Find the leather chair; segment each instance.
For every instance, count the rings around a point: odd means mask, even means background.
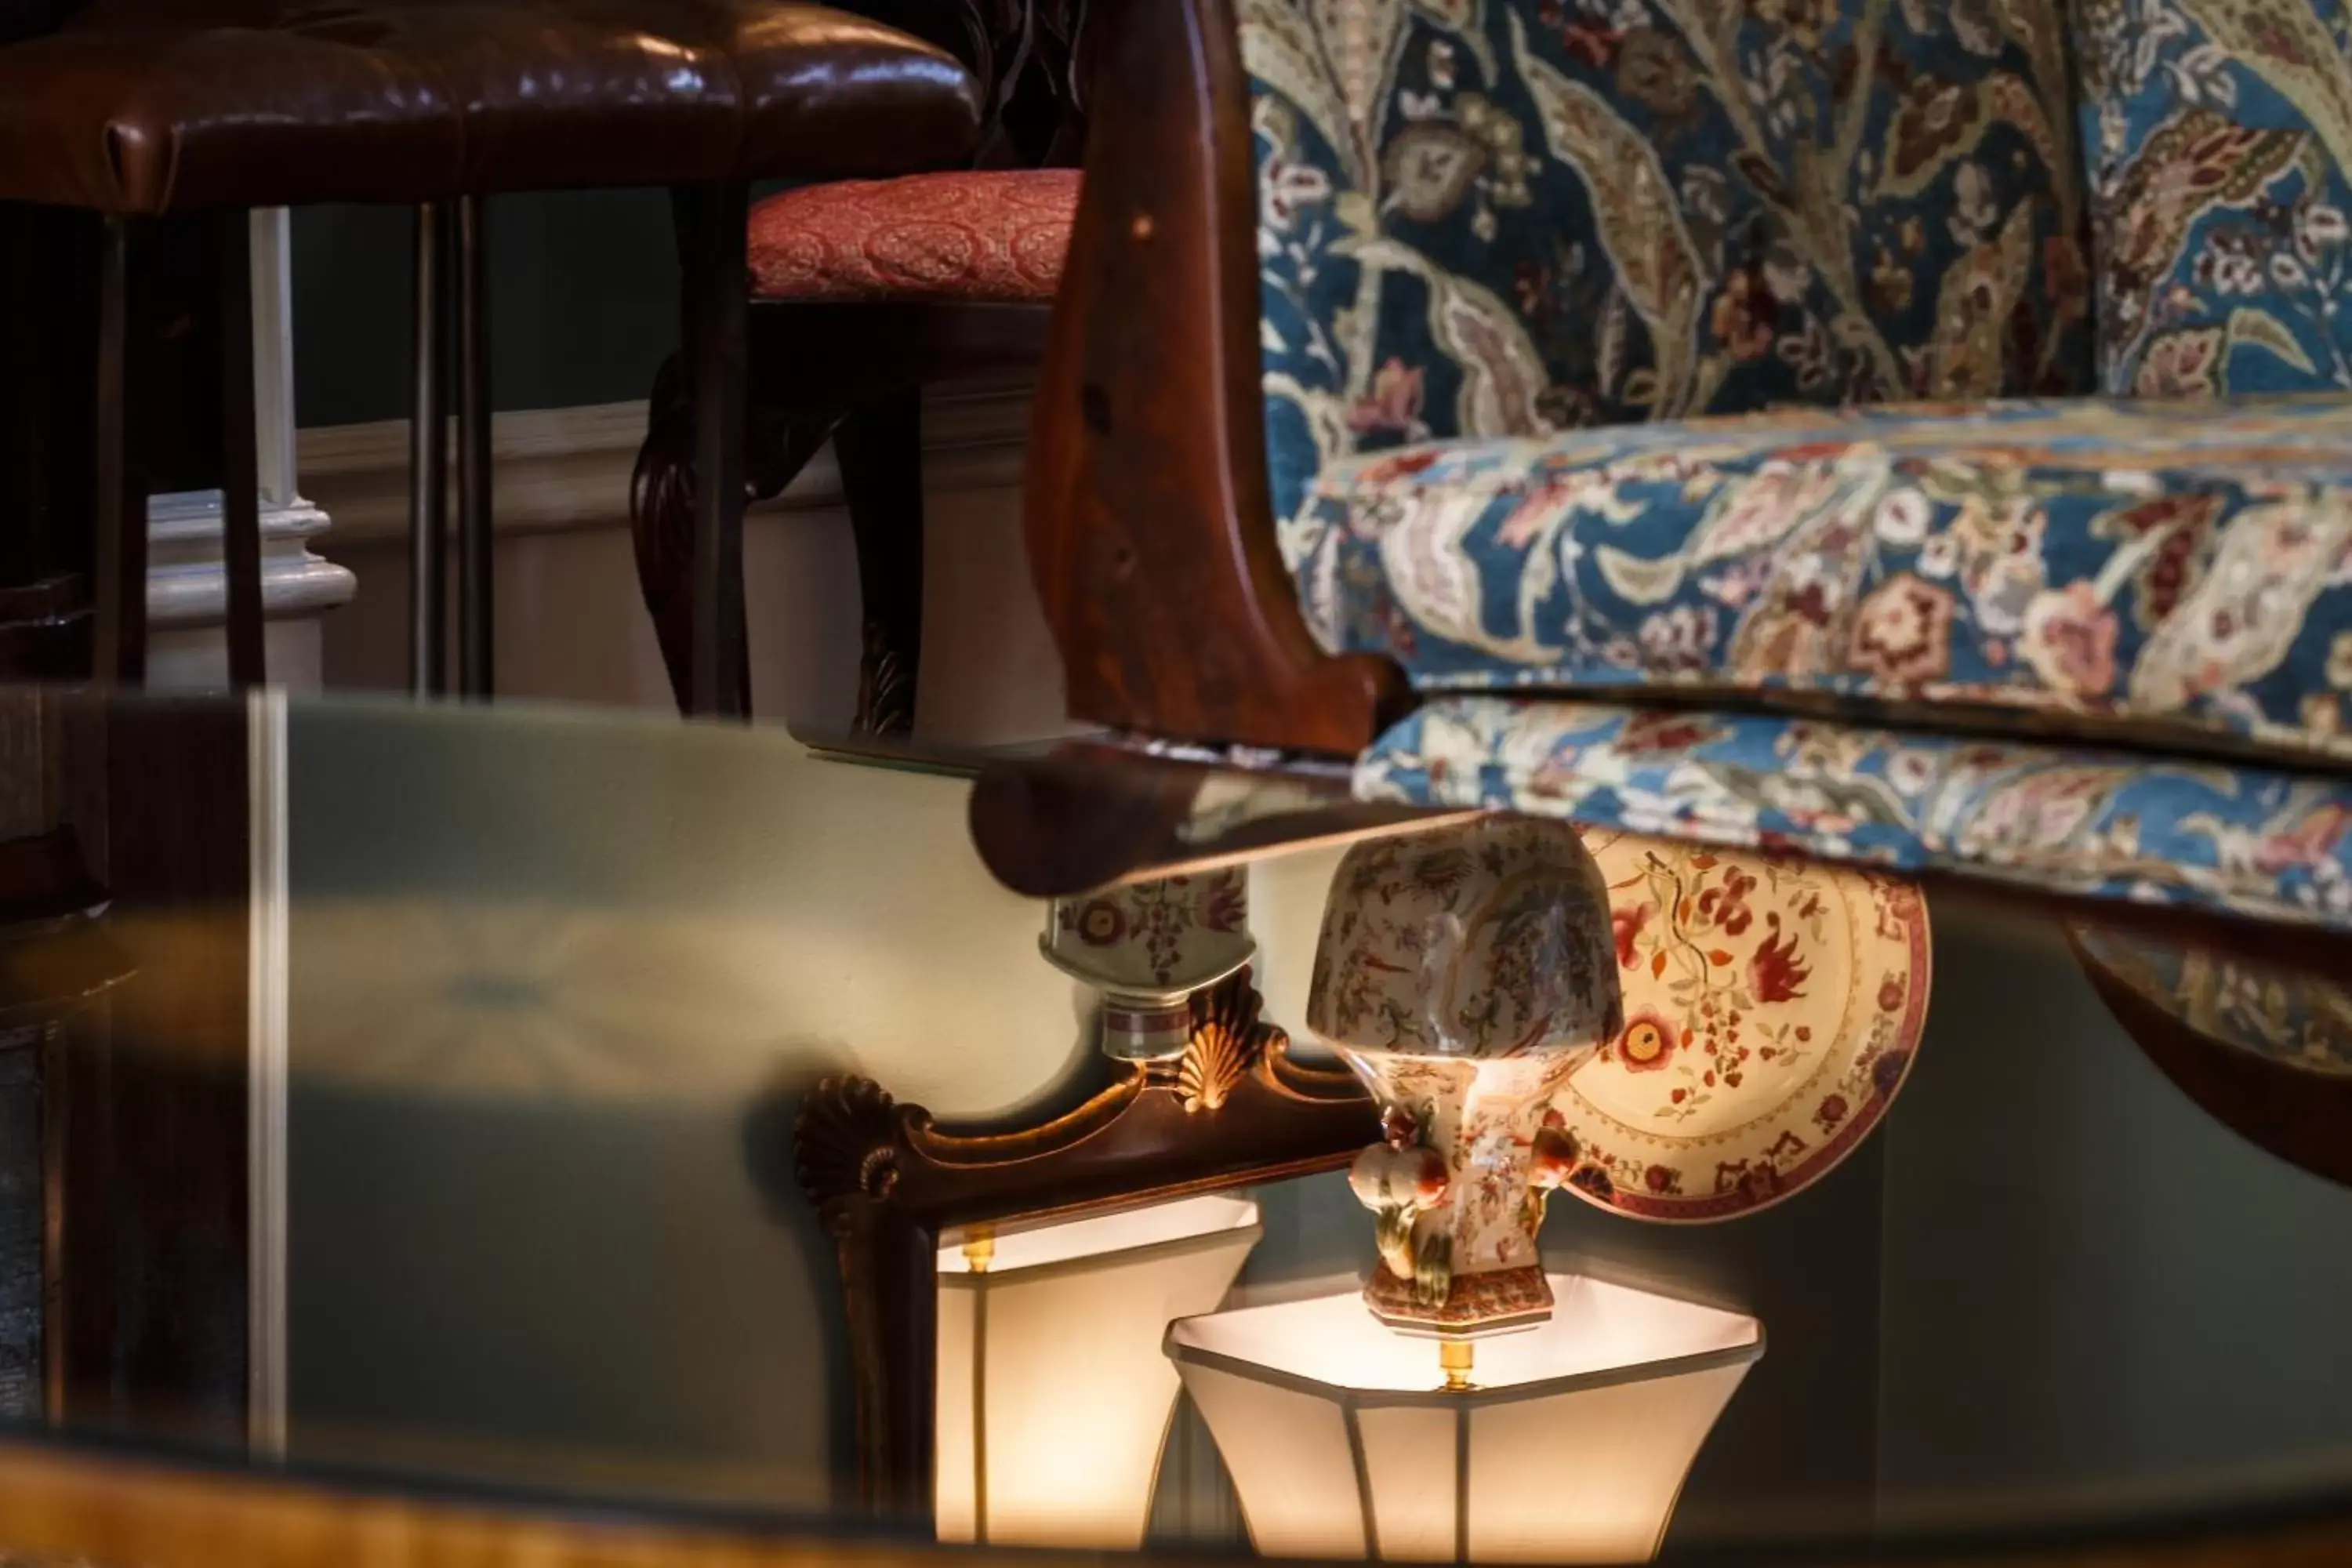
[[[94,669],[102,680],[136,680],[142,671],[145,549],[141,356],[152,337],[131,282],[151,220],[168,215],[211,214],[220,264],[222,448],[234,679],[259,680],[262,668],[246,215],[250,208],[329,201],[414,204],[416,218],[412,678],[420,691],[440,690],[444,447],[441,253],[456,258],[463,689],[490,689],[488,408],[481,262],[481,197],[491,193],[588,185],[668,184],[679,194],[698,398],[740,409],[742,385],[740,343],[746,181],[759,175],[835,177],[889,174],[961,160],[979,132],[978,89],[946,53],[870,21],[783,0],[507,0],[319,6],[283,0],[95,0],[53,33],[0,48],[0,199],[91,210],[106,220],[100,296]],[[697,511],[712,568],[699,586],[711,610],[702,685],[713,707],[741,708],[723,692],[716,641],[740,624],[740,488],[713,487]],[[740,416],[706,418],[712,472],[740,472]]]

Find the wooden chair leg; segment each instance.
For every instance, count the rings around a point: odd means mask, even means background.
[[[221,468],[225,566],[226,577],[228,671],[231,684],[239,688],[260,685],[266,680],[258,482],[249,212],[236,208],[215,216],[221,405]]]
[[[738,181],[696,187],[688,200],[688,264],[684,282],[690,321],[689,360],[694,380],[696,451],[695,534],[692,572],[693,635],[689,711],[740,719],[749,718],[748,653],[742,556],[747,404],[748,188]]]
[[[423,204],[415,208],[413,356],[409,560],[411,583],[410,688],[413,697],[440,696],[446,689],[444,605],[446,466],[442,357],[443,302],[440,256],[446,215],[440,204]]]
[[[135,685],[143,680],[146,629],[147,454],[144,414],[146,338],[134,318],[133,260],[144,225],[138,219],[110,216],[105,225],[100,265],[100,321],[97,373],[95,524],[96,580],[92,674],[99,686]]]
[[[458,521],[458,595],[459,690],[465,697],[488,701],[495,693],[491,429],[483,198],[469,195],[457,201],[456,220],[459,506]]]
[[[833,439],[856,545],[864,620],[856,734],[877,736],[911,733],[914,722],[921,633],[924,531],[919,388],[910,386],[855,408],[835,429]]]
[[[642,600],[653,624],[679,712],[691,711],[691,573],[695,438],[683,355],[668,359],[658,371],[649,405],[648,428],[633,468],[629,502],[634,555]]]
[[[680,712],[693,714],[692,680],[698,439],[686,358],[680,355],[665,363],[656,381],[647,432],[632,476],[630,508],[635,563],[643,601],[652,620]],[[829,402],[821,405],[774,409],[758,405],[748,422],[745,447],[747,500],[766,500],[781,492],[825,443],[841,411]],[[749,699],[748,649],[740,643],[736,650],[738,685]]]

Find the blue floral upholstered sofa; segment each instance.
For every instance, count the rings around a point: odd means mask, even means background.
[[[1039,410],[1028,506],[1033,568],[1069,668],[1073,713],[1136,736],[1349,756],[1360,798],[1484,806],[2111,898],[2352,930],[2352,0],[1147,0],[1106,21],[1087,195]]]

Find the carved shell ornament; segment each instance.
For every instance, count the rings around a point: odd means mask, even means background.
[[[1176,1089],[1187,1114],[1216,1111],[1252,1064],[1254,1049],[1245,1032],[1221,1019],[1213,1018],[1196,1024],[1178,1070]]]
[[[894,1098],[877,1083],[859,1077],[839,1077],[822,1079],[807,1093],[799,1111],[793,1140],[796,1180],[813,1203],[820,1204],[849,1195],[887,1196],[898,1175],[891,1139],[898,1116]]]
[[[1237,1086],[1272,1055],[1278,1057],[1287,1041],[1281,1030],[1261,1021],[1262,999],[1251,983],[1251,972],[1245,967],[1207,989],[1193,994],[1184,1004],[1190,1035],[1180,1058],[1144,1064],[1147,1081],[1174,1092],[1187,1115],[1211,1113],[1220,1110]]]

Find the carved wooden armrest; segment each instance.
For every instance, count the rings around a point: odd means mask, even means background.
[[[1360,752],[1407,702],[1402,672],[1382,658],[1325,655],[1308,633],[1278,552],[1268,488],[1260,379],[1257,261],[1248,89],[1231,0],[1118,0],[1088,21],[1087,69],[1093,85],[1085,188],[1036,404],[1025,507],[1028,544],[1039,595],[1064,657],[1072,716],[1150,735],[1343,754]]]

